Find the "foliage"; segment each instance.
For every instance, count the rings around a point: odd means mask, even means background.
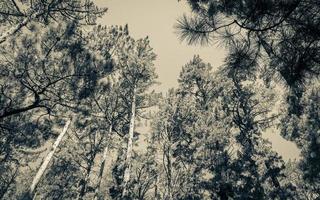
[[[164,95],[152,91],[157,79],[155,63],[156,56],[148,38],[134,39],[129,33],[128,26],[82,26],[95,23],[105,10],[97,7],[89,0],[54,0],[50,1],[36,0],[11,0],[0,3],[0,30],[9,29],[0,35],[1,54],[0,63],[0,198],[7,199],[154,199],[179,200],[222,199],[318,199],[320,194],[319,109],[319,82],[316,78],[319,73],[319,15],[317,2],[312,0],[304,1],[251,1],[187,0],[194,14],[190,17],[182,16],[177,25],[181,38],[190,44],[205,44],[219,40],[230,50],[223,65],[217,69],[205,62],[197,55],[182,67],[178,80],[178,87],[170,90]],[[301,160],[287,162],[273,149],[271,143],[261,136],[265,131],[278,126],[283,137],[296,143],[301,150]],[[33,198],[30,194],[30,182],[46,159],[65,121],[71,118],[72,122],[40,180]],[[281,110],[275,91],[279,85],[275,84],[279,78],[285,83],[286,100],[281,103]],[[142,119],[151,122],[151,126],[140,127]]]

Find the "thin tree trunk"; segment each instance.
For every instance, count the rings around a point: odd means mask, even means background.
[[[108,153],[108,147],[109,145],[107,144],[104,150],[103,155],[100,166],[98,178],[97,186],[95,190],[94,200],[98,200],[98,194],[99,192],[102,179],[104,170],[107,157]],[[108,132],[108,136],[111,135],[112,129],[112,125],[110,125],[109,128]]]
[[[276,187],[278,190],[280,188],[280,184],[276,176],[272,175],[270,175],[270,177],[275,188]],[[266,161],[264,162],[267,169],[268,170],[270,170],[271,167],[270,164]]]
[[[158,190],[158,181],[159,183],[158,175],[156,175],[156,180],[154,186],[154,199],[157,200],[159,199]]]
[[[166,154],[168,155],[166,156],[167,162],[167,182],[168,180],[167,186],[169,198],[169,200],[172,200],[173,199],[172,190],[171,192],[172,186],[172,172],[171,165],[172,167],[171,162],[170,147],[168,147],[167,150]]]
[[[86,174],[84,179],[81,180],[79,184],[80,186],[78,197],[77,199],[80,200],[82,200],[86,193],[87,185],[89,181],[90,175],[92,169],[93,163],[93,159],[92,162],[90,162],[89,166],[88,166]]]
[[[125,165],[125,169],[123,183],[123,187],[122,198],[124,198],[127,196],[128,190],[128,183],[130,179],[131,163],[132,154],[133,148],[133,142],[134,130],[135,120],[136,102],[136,88],[134,85],[133,92],[131,108],[131,114],[129,132],[129,136],[128,141],[126,158]]]
[[[276,176],[271,174],[270,177],[275,188],[276,188],[282,192],[282,189],[279,181],[277,177]],[[269,169],[270,171],[270,164],[266,161],[265,160],[265,165],[268,171]],[[281,195],[279,198],[280,200],[284,200],[285,198]]]
[[[68,120],[64,127],[63,131],[60,134],[53,145],[50,152],[48,154],[42,164],[33,180],[33,181],[30,188],[29,194],[31,198],[33,197],[35,190],[40,180],[53,156],[57,148],[62,140],[63,137],[67,131],[68,128],[70,124],[71,120]]]

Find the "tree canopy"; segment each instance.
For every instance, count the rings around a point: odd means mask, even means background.
[[[186,0],[192,14],[182,16],[175,25],[178,37],[189,44],[212,45],[216,42],[227,49],[228,53],[222,66],[215,66],[203,60],[198,54],[181,67],[176,86],[165,93],[156,92],[157,77],[156,52],[149,37],[134,38],[126,25],[103,26],[95,23],[108,9],[99,7],[91,0],[9,0],[0,2],[0,199],[128,199],[150,200],[251,199],[320,199],[320,148],[319,23],[319,2],[314,0],[270,1],[239,0],[233,1],[207,0]],[[269,139],[264,136],[266,132],[280,134],[283,138],[296,144],[301,151],[300,159],[286,161],[273,147]]]

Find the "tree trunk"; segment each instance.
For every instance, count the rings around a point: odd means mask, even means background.
[[[159,179],[157,174],[156,176],[156,180],[154,186],[154,198],[155,200],[159,200],[160,199],[158,193],[158,185]]]
[[[63,131],[60,134],[54,143],[51,149],[51,150],[46,157],[42,164],[33,180],[32,185],[31,185],[29,193],[30,197],[33,197],[35,190],[40,180],[53,156],[57,148],[62,140],[63,137],[67,131],[68,128],[70,124],[71,120],[68,120],[64,127]]]
[[[273,184],[275,188],[276,188],[281,191],[282,194],[282,189],[279,181],[277,177],[275,176],[277,175],[270,174],[270,177]],[[270,170],[270,166],[271,167],[269,163],[266,161],[264,162],[267,169],[268,170]],[[281,195],[279,198],[280,200],[284,200],[286,198]]]
[[[128,190],[128,183],[130,179],[131,163],[132,154],[133,148],[133,142],[134,130],[135,120],[136,102],[136,88],[134,85],[133,92],[131,108],[131,114],[129,132],[129,136],[128,141],[126,158],[125,165],[125,169],[123,183],[123,187],[122,198],[124,198],[127,196]]]
[[[77,199],[80,200],[82,200],[86,193],[87,187],[87,185],[89,181],[91,170],[92,170],[93,160],[92,161],[89,165],[86,172],[85,178],[80,180],[79,186],[80,186],[78,197]]]
[[[98,200],[98,194],[99,192],[102,179],[104,170],[107,157],[108,151],[108,145],[109,147],[108,142],[104,150],[103,155],[100,166],[99,172],[97,185],[95,191],[94,200]],[[109,128],[108,132],[108,136],[111,135],[112,129],[112,125],[110,125]]]
[[[172,200],[173,199],[172,190],[171,191],[172,187],[172,170],[171,165],[172,167],[171,161],[171,157],[170,152],[171,154],[171,149],[168,145],[166,154],[167,168],[167,185],[169,200]]]

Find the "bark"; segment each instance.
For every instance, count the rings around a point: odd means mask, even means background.
[[[135,121],[136,103],[136,88],[134,85],[133,91],[131,109],[131,115],[130,120],[129,135],[127,149],[126,159],[125,164],[125,169],[123,183],[123,187],[122,198],[124,198],[127,196],[128,190],[128,183],[130,179],[131,167],[131,162],[133,147],[133,141],[134,129]]]
[[[32,182],[29,192],[29,195],[32,197],[34,194],[36,188],[38,184],[41,179],[41,178],[49,164],[57,148],[62,140],[63,136],[65,135],[70,124],[71,120],[68,120],[64,127],[63,131],[60,134],[53,145],[50,152],[49,152],[41,166],[38,171]]]
[[[167,185],[169,200],[172,200],[173,198],[171,188],[172,190],[172,171],[171,167],[172,167],[171,161],[171,157],[170,152],[171,151],[169,146],[168,145],[166,154],[167,168]]]
[[[100,187],[102,180],[104,170],[107,157],[108,151],[108,147],[109,145],[107,144],[104,150],[103,155],[100,166],[99,173],[98,177],[97,186],[95,190],[94,200],[98,200],[98,192],[99,194]],[[109,128],[108,133],[108,137],[111,134],[112,130],[112,125],[110,125]]]
[[[163,162],[166,178],[166,199],[171,200],[173,199],[172,190],[172,172],[171,149],[172,140],[171,139],[171,135],[168,131],[168,126],[166,123],[165,128],[165,133],[167,137],[167,141],[163,144],[163,154],[162,156]]]
[[[92,169],[93,163],[93,159],[91,163],[90,161],[88,168],[86,172],[85,178],[80,181],[79,185],[80,187],[78,197],[77,199],[80,200],[82,200],[86,193],[87,185],[89,181],[90,175]]]
[[[273,184],[275,188],[276,188],[282,192],[282,189],[280,183],[278,179],[275,175],[270,174],[270,177]],[[269,163],[266,161],[265,160],[265,165],[268,170],[270,170],[270,166],[271,167]],[[281,195],[279,198],[280,200],[284,200],[285,198]]]
[[[78,200],[82,200],[85,195],[87,191],[87,186],[89,182],[90,178],[90,175],[92,171],[94,165],[94,161],[96,157],[97,153],[96,149],[91,155],[89,160],[87,161],[88,165],[86,169],[86,171],[84,179],[81,179],[79,183],[79,193],[77,198]]]
[[[160,199],[158,193],[158,187],[159,179],[157,175],[156,178],[154,186],[154,198],[155,200],[159,200]]]

